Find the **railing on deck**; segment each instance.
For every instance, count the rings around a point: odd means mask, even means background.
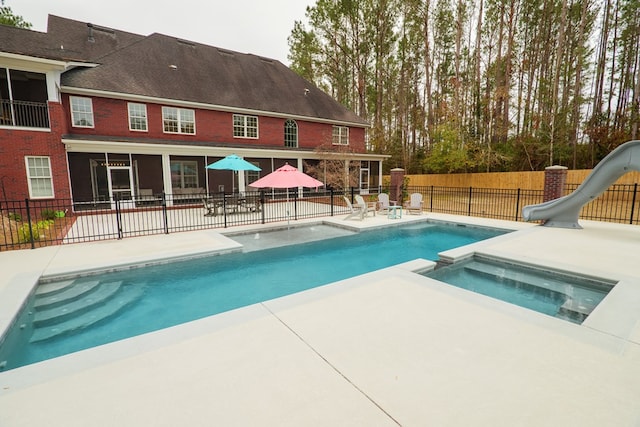
[[[0,201],[0,250],[33,248],[50,245],[122,238],[185,231],[291,221],[308,218],[344,215],[348,213],[342,195],[347,196],[352,202],[359,189],[352,188],[344,192],[327,190],[304,190],[301,194],[294,190],[281,190],[263,191],[230,196],[219,193],[206,195],[164,194],[138,197],[134,200],[101,200],[81,202],[66,200],[40,200]],[[541,203],[543,199],[543,190],[499,189],[464,187],[410,186],[402,190],[402,199],[406,201],[411,193],[421,193],[423,197],[423,211],[441,213],[518,221],[522,220],[522,208],[527,205]],[[585,219],[632,224],[640,224],[640,201],[637,184],[631,185],[615,185],[582,209],[581,218]],[[389,192],[388,188],[368,189],[368,201],[377,200],[377,192]],[[570,184],[567,188],[568,193],[577,187]]]
[[[48,105],[44,103],[26,101],[8,100],[0,100],[0,126],[28,127],[31,128],[49,128],[49,122]]]

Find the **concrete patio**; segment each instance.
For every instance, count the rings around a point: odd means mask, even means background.
[[[441,254],[444,259],[454,260],[476,253],[617,281],[616,287],[581,326],[450,286],[412,272],[421,262],[395,266],[311,290],[24,367],[0,373],[0,426],[208,426],[213,425],[316,426],[542,426],[640,426],[640,227],[583,221],[583,230],[547,228],[529,224],[435,214],[389,219],[384,215],[346,222],[341,217],[327,218],[324,222],[355,228],[372,228],[426,219],[517,230],[511,233]],[[239,250],[239,245],[215,230],[208,230],[0,253],[0,330],[5,328],[39,277],[71,274],[83,271]],[[249,226],[224,232],[261,229]]]

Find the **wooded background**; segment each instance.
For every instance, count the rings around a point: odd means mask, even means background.
[[[370,151],[392,155],[385,168],[402,167],[410,173],[436,173],[541,170],[550,165],[563,165],[573,169],[589,169],[621,143],[638,137],[640,98],[640,0],[320,0],[307,9],[305,21],[296,22],[289,38],[291,68],[318,86],[371,123],[368,142]]]

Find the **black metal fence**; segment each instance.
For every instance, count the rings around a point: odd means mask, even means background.
[[[215,194],[201,195],[179,195],[163,194],[139,197],[134,200],[108,200],[85,202],[74,202],[70,200],[28,200],[0,202],[0,250],[33,248],[50,245],[103,240],[194,230],[279,222],[310,218],[343,215],[349,212],[343,198],[344,194],[352,201],[359,190],[352,188],[346,192],[326,190],[284,191],[264,191],[234,195]],[[407,200],[412,193],[423,194],[423,211],[517,221],[522,221],[522,208],[527,205],[542,203],[544,195],[542,190],[439,187],[433,186],[422,187],[410,186],[402,190],[402,200]],[[638,185],[613,185],[581,210],[581,219],[634,224],[640,224]],[[377,188],[364,197],[375,202],[378,192],[388,192],[389,188]],[[566,191],[573,191],[578,185],[569,184]]]

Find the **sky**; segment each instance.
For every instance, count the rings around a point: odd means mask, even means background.
[[[288,39],[296,21],[305,21],[306,6],[314,5],[316,1],[298,0],[185,0],[170,1],[150,0],[5,0],[5,5],[11,8],[14,13],[33,25],[32,29],[38,31],[46,31],[47,17],[50,14],[143,35],[158,33],[243,53],[249,53],[278,60],[288,66]]]

